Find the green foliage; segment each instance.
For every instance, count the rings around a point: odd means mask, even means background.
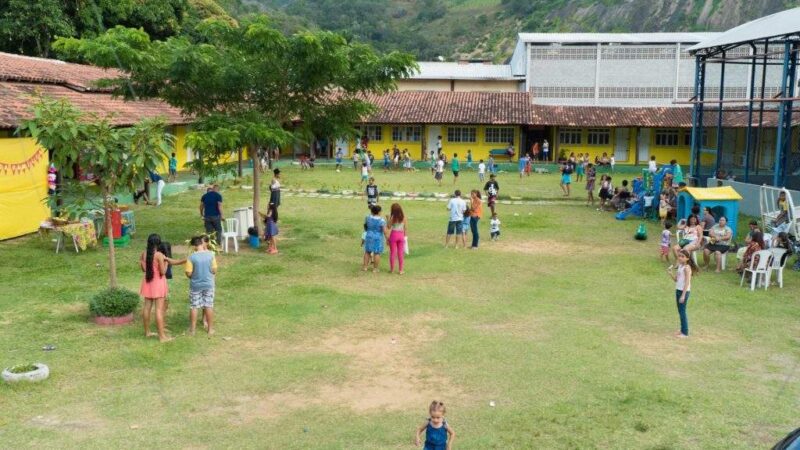
[[[98,293],[89,301],[89,310],[94,316],[113,317],[121,317],[130,314],[135,310],[139,302],[139,296],[135,292],[122,288],[109,288]]]
[[[29,363],[25,364],[20,364],[13,366],[8,369],[10,373],[17,374],[21,374],[35,371],[39,368],[34,364]]]
[[[74,25],[61,6],[61,2],[57,0],[41,0],[37,1],[19,0],[9,0],[0,3],[0,50],[16,53],[41,56],[48,56],[51,42],[56,36],[72,36],[75,32]]]

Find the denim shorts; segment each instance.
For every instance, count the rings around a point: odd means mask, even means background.
[[[461,233],[463,221],[450,221],[448,224],[447,231],[447,235],[452,235]]]

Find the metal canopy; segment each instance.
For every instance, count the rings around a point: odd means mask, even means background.
[[[701,52],[705,50],[739,44],[761,41],[772,38],[785,36],[800,33],[800,8],[795,8],[761,18],[741,25],[710,39],[701,42],[687,49],[692,53]]]

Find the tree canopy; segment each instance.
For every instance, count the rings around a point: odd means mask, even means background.
[[[354,133],[353,124],[374,111],[375,106],[365,100],[364,94],[389,92],[395,88],[395,80],[409,76],[416,66],[412,55],[396,52],[378,54],[368,45],[353,43],[337,33],[321,31],[304,31],[288,36],[276,29],[264,15],[250,17],[239,24],[207,18],[196,29],[201,39],[193,40],[185,36],[170,37],[164,41],[151,40],[145,31],[117,27],[94,39],[59,39],[54,47],[63,56],[83,58],[102,67],[121,67],[128,74],[122,78],[109,81],[119,95],[129,97],[158,97],[195,118],[194,142],[208,144],[208,158],[215,152],[247,148],[255,163],[258,148],[282,147],[294,141],[308,142],[312,134],[324,123],[326,136],[344,136]],[[254,174],[254,209],[259,209],[258,170]]]

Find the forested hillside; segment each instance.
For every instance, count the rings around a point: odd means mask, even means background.
[[[410,52],[421,60],[472,58],[502,62],[511,55],[518,31],[560,32],[579,31],[591,32],[720,31],[759,17],[800,5],[800,0],[35,0],[1,0],[0,5],[0,50],[37,56],[50,56],[50,44],[55,36],[91,36],[116,25],[142,28],[157,40],[178,34],[191,35],[196,24],[207,17],[220,17],[229,21],[258,11],[270,15],[279,28],[288,33],[305,28],[318,28],[340,32],[353,39],[369,43],[381,51],[401,50]]]

